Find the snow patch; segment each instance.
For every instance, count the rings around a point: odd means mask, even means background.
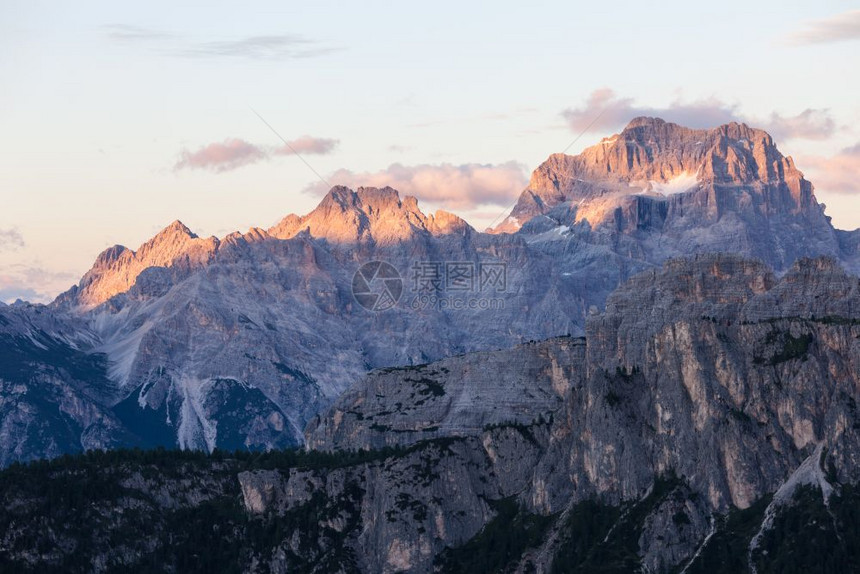
[[[650,181],[649,183],[652,191],[668,196],[685,192],[697,186],[698,182],[698,173],[693,173],[685,172],[665,182]]]

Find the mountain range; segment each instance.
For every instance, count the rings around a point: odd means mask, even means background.
[[[584,337],[567,336],[526,343],[505,351],[474,352],[425,364],[375,370],[353,386],[307,426],[308,450],[204,455],[193,451],[99,451],[0,470],[0,567],[5,571],[107,571],[392,572],[853,572],[860,563],[857,517],[860,505],[860,281],[831,258],[800,259],[780,277],[761,261],[731,254],[702,254],[674,260],[631,278],[607,299],[605,312],[588,316]]]
[[[21,303],[0,308],[0,334],[5,360],[0,380],[9,389],[0,408],[0,464],[95,448],[160,445],[199,449],[267,449],[302,445],[307,424],[372,369],[421,364],[464,353],[495,350],[562,335],[583,336],[587,317],[602,310],[610,293],[631,277],[673,258],[701,253],[729,252],[757,258],[779,274],[801,257],[827,255],[854,273],[860,268],[860,233],[835,230],[792,158],[781,155],[768,133],[735,123],[708,130],[689,129],[654,118],[636,118],[623,131],[574,156],[554,155],[538,167],[510,215],[497,228],[480,233],[455,215],[442,211],[425,216],[414,199],[390,189],[334,187],[309,215],[289,215],[268,230],[257,228],[220,238],[200,238],[179,221],[174,222],[134,251],[120,245],[104,250],[78,284],[46,306]],[[353,295],[353,282],[363,263],[385,261],[395,269],[403,292],[395,307],[384,311],[367,310]],[[451,284],[448,272],[462,274]]]

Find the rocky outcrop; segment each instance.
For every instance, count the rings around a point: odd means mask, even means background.
[[[564,337],[525,344],[508,350],[467,354],[426,365],[376,370],[342,395],[331,409],[312,420],[306,430],[306,447],[320,450],[355,449],[377,449],[389,446],[402,446],[437,437],[479,436],[486,428],[503,425],[530,425],[539,420],[548,420],[559,409],[566,394],[585,372],[585,339]]]
[[[532,465],[536,463],[547,439],[545,426],[528,432],[512,427],[502,427],[484,431],[468,439],[426,441],[407,451],[394,454],[373,462],[335,469],[244,472],[239,475],[245,509],[260,517],[281,517],[289,524],[291,516],[310,512],[330,535],[308,540],[309,528],[285,531],[282,544],[267,556],[261,558],[260,564],[275,570],[300,564],[311,556],[331,572],[344,567],[346,563],[332,561],[331,546],[338,537],[339,553],[351,556],[358,572],[432,572],[434,562],[447,546],[458,546],[475,536],[495,515],[493,503],[519,494],[529,483]]]
[[[668,263],[662,273],[639,275],[609,298],[606,313],[588,320],[588,382],[583,388],[574,388],[553,434],[558,438],[547,457],[546,482],[539,482],[533,502],[550,512],[563,506],[567,496],[558,494],[565,489],[576,496],[612,492],[623,498],[637,497],[656,475],[671,471],[684,478],[716,508],[745,507],[777,488],[818,444],[825,443],[840,472],[840,480],[857,481],[858,425],[855,405],[860,387],[860,302],[857,278],[845,274],[833,260],[801,260],[778,283],[764,266],[735,256],[704,256]],[[558,460],[566,460],[565,469],[559,473]],[[810,279],[819,273],[831,281]]]
[[[658,476],[680,477],[687,494],[670,497],[643,514],[638,545],[641,560],[655,571],[667,571],[689,559],[711,529],[710,518],[731,508],[747,509],[782,487],[802,464],[815,453],[825,452],[833,481],[852,484],[860,480],[860,416],[856,405],[860,397],[860,283],[830,259],[801,260],[779,280],[762,262],[726,255],[705,255],[668,262],[661,271],[638,275],[609,297],[606,313],[588,319],[584,369],[569,369],[564,406],[552,414],[548,440],[521,499],[533,513],[553,516],[594,498],[620,505],[647,498]],[[435,407],[425,408],[418,395],[407,396],[415,374],[402,370],[369,376],[340,400],[319,422],[309,427],[309,442],[328,448],[350,449],[385,444],[381,435],[374,444],[376,417],[410,430],[434,419]],[[499,367],[500,390],[516,368],[474,355],[450,360],[482,363],[489,374]],[[555,361],[526,347],[518,349],[510,361],[543,362],[548,373]],[[493,410],[491,402],[473,402],[460,419],[480,418]],[[387,444],[405,444],[420,440],[420,433],[406,431]],[[666,532],[669,517],[678,522],[674,531]],[[439,374],[441,363],[426,368]],[[532,566],[542,554],[535,550]],[[526,396],[531,386],[520,386]]]

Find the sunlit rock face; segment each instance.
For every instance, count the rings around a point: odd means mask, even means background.
[[[359,187],[356,192],[342,186],[336,186],[326,196],[315,210],[306,216],[289,215],[268,231],[271,236],[282,239],[289,239],[304,231],[312,236],[343,244],[352,244],[362,242],[372,242],[383,245],[407,241],[418,235],[437,235],[455,233],[463,234],[473,231],[465,221],[454,215],[443,211],[427,216],[420,211],[416,197],[407,196],[401,199],[397,191],[389,187],[380,189]]]
[[[790,157],[783,156],[768,133],[736,122],[708,130],[693,130],[655,118],[636,118],[618,135],[610,136],[576,156],[553,155],[534,171],[530,183],[509,216],[494,232],[520,231],[528,236],[544,236],[550,229],[571,228],[577,238],[590,244],[610,243],[617,251],[648,259],[708,251],[735,252],[758,256],[779,271],[788,268],[799,256],[824,254],[851,261],[852,267],[857,268],[857,248],[850,238],[835,231],[814,196],[812,184],[804,178]]]
[[[655,118],[636,118],[619,134],[606,138],[576,156],[554,154],[534,171],[530,182],[511,215],[521,225],[536,215],[544,214],[561,203],[571,203],[582,209],[576,220],[588,219],[592,225],[601,225],[610,214],[611,208],[604,202],[599,202],[600,208],[589,204],[606,195],[663,198],[693,190],[706,192],[703,198],[686,202],[708,208],[696,215],[717,218],[727,210],[756,206],[764,214],[807,212],[816,208],[811,185],[795,167],[792,158],[781,155],[769,134],[742,124],[732,123],[708,130],[690,129]],[[758,200],[749,205],[731,196],[739,190],[725,189],[738,186],[748,187],[745,195]]]
[[[220,241],[214,237],[203,239],[194,234],[178,219],[141,246],[136,252],[119,245],[113,246],[100,254],[91,270],[85,274],[77,288],[71,293],[61,297],[87,309],[94,307],[108,300],[113,296],[124,293],[134,286],[140,274],[147,269],[155,267],[170,267],[177,271],[190,272],[210,261],[219,247]]]
[[[106,250],[79,284],[43,310],[93,335],[78,350],[103,355],[106,377],[117,391],[107,403],[138,434],[149,434],[152,441],[196,448],[268,448],[301,444],[306,424],[371,369],[428,363],[466,352],[495,350],[550,337],[584,334],[587,315],[602,310],[610,293],[634,274],[661,266],[666,259],[699,253],[730,252],[759,258],[779,276],[802,256],[827,255],[856,271],[858,234],[834,230],[805,180],[765,133],[736,123],[711,130],[692,130],[646,117],[576,157],[554,155],[538,169],[508,223],[522,225],[515,233],[479,233],[454,214],[423,214],[414,199],[389,188],[333,188],[311,214],[288,216],[274,227],[203,240],[177,221],[135,251],[119,246]],[[501,264],[505,281],[501,289],[437,293],[447,302],[451,295],[483,306],[459,308],[417,305],[415,263]],[[352,294],[353,280],[360,266],[371,261],[388,261],[402,277],[402,297],[385,312],[367,311]]]

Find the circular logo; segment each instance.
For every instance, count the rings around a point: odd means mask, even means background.
[[[401,298],[403,290],[403,281],[397,269],[387,262],[381,261],[374,261],[363,264],[355,273],[352,283],[352,293],[357,303],[366,309],[373,311],[383,311],[393,308]]]

